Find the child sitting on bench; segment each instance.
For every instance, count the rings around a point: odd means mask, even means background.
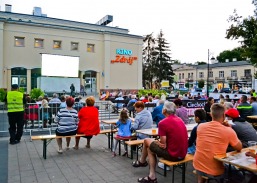
[[[116,137],[117,138],[125,138],[123,139],[129,138],[127,139],[131,138],[131,129],[130,131],[131,125],[131,119],[129,119],[128,115],[127,110],[122,110],[120,114],[120,118],[116,123],[116,127],[118,127],[118,133]],[[117,148],[118,143],[118,139],[117,141],[116,139],[115,144],[113,147],[113,155],[111,156],[115,157],[116,156],[116,152],[115,152]],[[127,154],[128,149],[127,148],[127,144],[124,143],[124,145],[125,153],[121,156],[126,156]]]

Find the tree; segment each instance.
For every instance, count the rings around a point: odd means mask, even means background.
[[[196,64],[199,65],[206,65],[207,63],[203,61],[197,61]]]
[[[203,80],[199,80],[198,83],[198,88],[203,88],[205,83],[205,81]]]
[[[153,55],[154,48],[155,44],[155,37],[154,39],[152,33],[147,35],[146,35],[144,39],[143,38],[144,43],[143,52],[142,59],[143,57],[143,86],[146,88],[152,88],[152,83],[154,75],[155,58]]]
[[[162,29],[157,37],[156,41],[156,45],[157,44],[153,53],[154,57],[156,58],[155,71],[156,82],[159,87],[162,80],[168,80],[170,84],[173,83],[173,77],[174,73],[173,73],[171,57],[169,55],[170,50],[167,42],[162,31]]]
[[[234,12],[229,18],[229,22],[231,22],[232,23],[228,29],[227,28],[226,37],[228,39],[233,39],[237,40],[241,43],[241,47],[244,51],[243,56],[246,57],[250,58],[252,64],[257,65],[257,18],[256,20],[257,14],[257,0],[253,0],[253,2],[252,2],[256,8],[254,12],[254,16],[250,16],[246,18],[243,18],[237,14],[236,9]]]
[[[243,49],[239,47],[237,48],[236,48],[232,50],[226,50],[222,52],[217,56],[217,60],[221,63],[223,63],[227,60],[225,59],[229,59],[229,63],[230,62],[235,58],[239,61],[246,60],[246,57],[242,56],[244,55],[244,49]]]

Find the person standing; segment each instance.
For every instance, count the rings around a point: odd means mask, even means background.
[[[12,145],[19,143],[23,133],[23,129],[24,123],[23,119],[24,115],[24,105],[26,102],[26,100],[23,93],[19,92],[18,89],[19,88],[17,84],[13,84],[12,87],[11,91],[8,91],[6,97],[4,101],[6,102],[8,111],[9,126],[10,142],[8,142]]]
[[[72,96],[75,95],[75,87],[73,83],[72,83],[70,87],[70,91],[71,91],[70,95]]]
[[[209,97],[207,102],[204,107],[204,109],[206,113],[206,120],[207,122],[212,121],[211,110],[210,112],[211,107],[214,103],[214,98],[213,97]]]

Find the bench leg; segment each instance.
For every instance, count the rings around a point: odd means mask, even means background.
[[[47,140],[45,138],[43,141],[43,158],[46,159],[47,145]]]
[[[118,140],[119,148],[119,157],[121,154],[121,140]]]
[[[130,146],[131,154],[131,159],[133,159],[133,151],[132,146]]]
[[[171,168],[173,169],[172,176],[172,183],[174,183],[175,170],[176,167],[174,166]]]
[[[185,167],[185,163],[182,163],[182,183],[185,183],[185,174],[186,168]]]
[[[164,166],[164,174],[165,178],[167,174],[166,166],[167,167],[165,163]],[[173,180],[172,179],[172,181],[173,181]]]
[[[106,133],[108,134],[108,148],[110,149],[111,148],[110,139],[110,133]]]

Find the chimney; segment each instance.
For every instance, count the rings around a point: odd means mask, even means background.
[[[232,60],[233,62],[237,61],[237,58],[233,58]]]
[[[42,12],[41,7],[34,7],[33,11],[33,15],[36,16],[41,16],[42,14]]]
[[[225,62],[229,62],[229,59],[225,59]]]
[[[5,12],[11,12],[12,10],[12,5],[8,4],[5,4]]]

